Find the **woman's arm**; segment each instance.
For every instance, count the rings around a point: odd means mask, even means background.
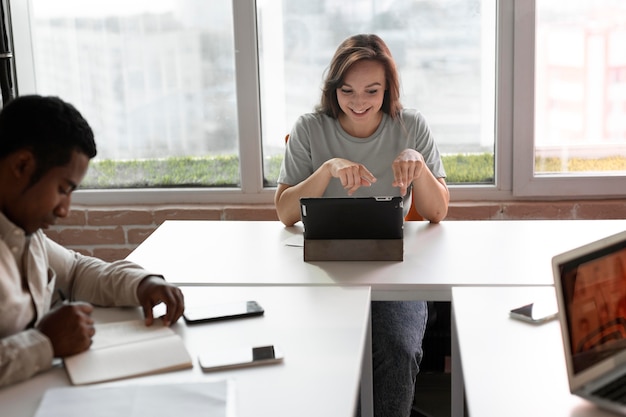
[[[322,196],[331,178],[329,171],[322,166],[305,180],[298,184],[293,186],[286,184],[278,183],[274,199],[275,205],[279,219],[287,226],[292,226],[301,219],[299,201],[301,197],[318,197]]]
[[[449,199],[449,191],[444,178],[435,178],[427,168],[425,174],[413,181],[413,202],[418,213],[431,222],[438,223],[446,217],[448,209]]]
[[[426,219],[434,223],[437,223],[444,219],[447,214],[449,199],[449,192],[444,178],[436,178],[427,166],[422,155],[417,151],[413,149],[406,149],[399,154],[392,164],[392,168],[394,172],[394,186],[399,187],[402,195],[406,194],[409,184],[413,184],[413,202],[418,213]]]
[[[279,183],[274,198],[275,205],[279,219],[287,226],[291,226],[301,219],[299,199],[303,197],[321,197],[324,193],[329,183],[333,177],[339,178],[348,195],[352,195],[359,187],[371,185],[376,179],[367,168],[361,164],[355,163],[351,161],[339,158],[334,158],[327,161],[305,180],[294,186]]]

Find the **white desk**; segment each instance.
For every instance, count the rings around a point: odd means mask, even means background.
[[[231,379],[235,384],[237,416],[245,417],[268,416],[284,417],[301,416],[325,416],[348,417],[353,415],[358,393],[365,341],[369,323],[370,290],[366,288],[307,288],[214,287],[185,290],[187,306],[212,301],[238,301],[250,299],[257,300],[265,309],[265,316],[215,323],[189,326],[181,322],[172,327],[183,337],[194,362],[193,369],[119,381],[101,385],[119,384],[189,382],[210,378]],[[196,360],[198,353],[207,348],[216,349],[245,346],[258,346],[272,343],[281,347],[285,355],[284,363],[280,364],[205,374],[200,370]],[[28,381],[0,389],[0,408],[2,416],[25,417],[33,416],[46,389],[55,386],[67,386],[70,382],[61,366]],[[137,318],[141,314],[135,309],[97,309],[97,317],[102,321]]]
[[[564,417],[584,416],[589,417],[609,417],[615,415],[598,409],[584,400],[570,394],[568,384],[559,323],[555,320],[541,325],[533,325],[508,318],[508,313],[510,309],[533,301],[540,292],[554,294],[554,287],[468,287],[452,289],[453,315],[460,351],[468,411],[470,416],[489,417],[524,417],[531,416]]]
[[[279,222],[269,221],[166,221],[126,258],[163,275],[170,281],[179,284],[208,285],[371,285],[373,300],[420,299],[434,301],[450,301],[452,286],[498,285],[552,285],[550,262],[552,255],[626,229],[626,220],[558,221],[445,221],[437,225],[424,222],[406,222],[404,237],[404,262],[303,262],[303,248],[286,245],[295,242],[302,243],[302,226],[286,228]]]
[[[263,286],[284,285],[296,286],[351,285],[364,285],[372,287],[372,300],[415,300],[450,301],[452,286],[473,286],[551,285],[553,281],[551,269],[552,255],[626,229],[626,220],[531,220],[525,221],[445,221],[439,224],[423,222],[406,222],[404,233],[404,262],[303,262],[303,247],[290,245],[303,243],[301,226],[286,228],[278,221],[166,221],[126,258],[162,275],[178,284]],[[463,382],[460,376],[454,328],[452,334],[452,414],[462,415],[463,399]],[[367,391],[371,378],[371,366],[365,361],[363,388]],[[371,411],[365,403],[363,413],[367,417]]]

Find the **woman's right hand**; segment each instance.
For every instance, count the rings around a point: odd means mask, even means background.
[[[376,182],[375,176],[363,165],[341,158],[334,158],[329,160],[325,163],[332,177],[338,178],[341,182],[343,188],[347,191],[348,195],[352,195],[359,188],[363,186],[368,187],[373,183]]]

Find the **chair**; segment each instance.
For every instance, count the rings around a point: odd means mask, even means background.
[[[413,199],[414,194],[412,193],[411,199],[412,199],[411,203],[412,203],[409,211],[405,217],[405,221],[421,221],[425,220],[423,216],[417,211],[415,207],[415,203]]]

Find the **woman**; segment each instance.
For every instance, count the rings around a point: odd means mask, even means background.
[[[338,48],[332,60],[324,82],[321,101],[314,113],[300,115],[290,134],[275,196],[275,203],[279,219],[288,227],[300,220],[299,200],[303,197],[380,196],[402,196],[408,212],[412,192],[417,211],[430,222],[440,222],[447,214],[449,196],[440,155],[423,116],[415,110],[403,109],[399,99],[399,78],[395,63],[386,44],[377,35],[355,35],[345,40]],[[374,380],[374,416],[410,416],[415,381],[422,355],[421,344],[427,317],[425,302],[372,302],[372,345]]]

